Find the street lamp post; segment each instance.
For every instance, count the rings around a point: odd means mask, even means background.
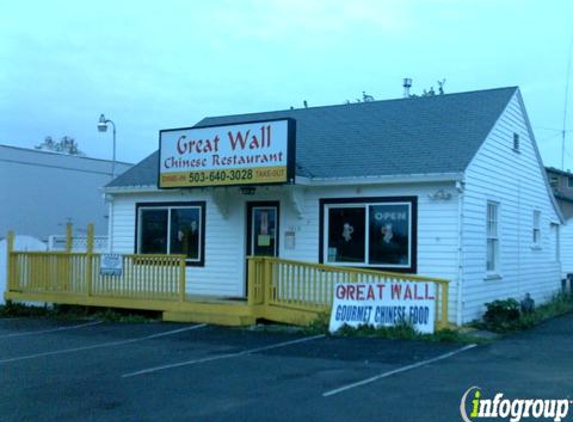
[[[99,120],[97,127],[99,132],[107,132],[108,124],[111,123],[113,131],[113,145],[112,168],[112,181],[115,177],[116,163],[116,127],[114,122],[110,119],[106,119],[104,114],[101,114]],[[113,197],[107,194],[109,202],[108,223],[108,252],[113,253],[114,232],[113,209]]]
[[[106,132],[108,127],[108,123],[111,123],[113,131],[113,147],[112,168],[112,179],[116,178],[115,177],[116,159],[116,128],[115,123],[111,120],[105,118],[104,114],[101,114],[99,120],[97,127],[99,132]]]

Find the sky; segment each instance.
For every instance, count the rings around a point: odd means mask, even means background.
[[[566,0],[310,0],[114,1],[19,1],[4,2],[0,16],[0,144],[32,148],[49,136],[57,140],[71,135],[88,156],[109,159],[112,154],[112,134],[97,132],[97,121],[101,112],[117,126],[117,159],[136,163],[157,149],[159,129],[191,126],[204,117],[302,107],[305,99],[310,106],[336,105],[362,97],[363,90],[377,100],[401,98],[403,77],[413,78],[412,92],[418,94],[445,78],[444,92],[450,93],[519,85],[545,165],[561,167],[561,132],[566,115],[566,143],[565,168],[573,168],[573,96],[567,87],[567,66],[573,37],[573,2]],[[569,105],[564,115],[566,92],[569,91]]]

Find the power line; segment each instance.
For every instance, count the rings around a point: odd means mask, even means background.
[[[571,37],[568,54],[568,58],[566,75],[565,92],[565,96],[563,116],[562,137],[562,160],[561,167],[564,171],[564,160],[566,129],[566,122],[568,101],[569,81],[570,77],[571,59],[571,54],[573,47],[573,31],[572,29]]]
[[[537,126],[536,129],[537,130],[542,130],[558,132],[560,134],[562,133],[563,129],[546,127]],[[573,130],[566,130],[566,132],[573,132]]]

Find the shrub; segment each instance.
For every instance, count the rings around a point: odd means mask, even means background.
[[[520,303],[515,299],[509,298],[504,300],[497,300],[486,304],[487,311],[485,313],[483,319],[486,326],[489,329],[496,332],[509,330],[520,320],[521,315],[520,308]]]
[[[529,313],[522,313],[520,304],[517,300],[512,298],[486,303],[487,310],[483,318],[483,323],[477,325],[478,327],[499,333],[505,333],[530,328],[548,319],[556,317],[572,311],[573,309],[573,297],[568,294],[561,293],[552,297],[552,299],[538,307]]]

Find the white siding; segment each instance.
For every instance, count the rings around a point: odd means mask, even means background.
[[[318,263],[319,255],[319,199],[324,198],[336,198],[418,196],[418,274],[443,278],[452,280],[450,291],[452,321],[455,317],[456,280],[458,265],[458,228],[457,224],[458,204],[454,183],[448,185],[432,184],[381,186],[305,188],[297,187],[302,190],[301,198],[302,212],[300,216],[289,192],[290,187],[278,187],[258,188],[254,196],[242,196],[235,187],[226,189],[222,207],[227,213],[221,213],[220,206],[213,202],[211,195],[212,189],[201,189],[182,192],[174,191],[143,194],[129,194],[115,195],[114,206],[114,250],[123,253],[133,253],[135,249],[135,215],[136,203],[159,202],[206,201],[205,267],[188,267],[187,274],[187,293],[224,296],[243,296],[245,286],[245,258],[246,242],[245,237],[246,201],[280,200],[280,225],[279,256],[284,258]],[[295,249],[285,249],[285,231],[296,231]],[[450,200],[433,200],[428,196],[441,188],[453,195]]]
[[[553,294],[560,287],[560,263],[556,260],[554,230],[550,229],[550,223],[560,223],[552,204],[543,176],[544,169],[538,159],[533,141],[529,135],[526,119],[517,93],[511,101],[466,171],[465,178],[465,191],[463,197],[463,306],[463,321],[467,322],[480,317],[484,310],[484,302],[511,297],[521,299],[528,291],[539,304]],[[486,279],[486,205],[488,200],[500,203],[499,213],[500,279]],[[538,248],[533,245],[533,210],[541,211],[541,240]],[[513,150],[513,132],[520,134],[520,153]]]

